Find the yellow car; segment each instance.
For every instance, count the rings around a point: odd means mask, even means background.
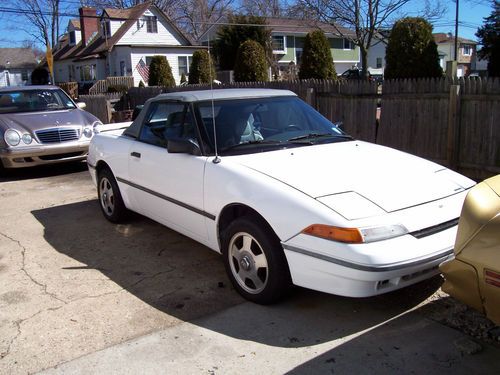
[[[496,324],[500,326],[500,174],[480,183],[470,190],[465,200],[460,217],[454,251],[455,259],[441,263],[440,268],[445,278],[445,282],[442,287],[445,292],[466,304],[482,312]]]

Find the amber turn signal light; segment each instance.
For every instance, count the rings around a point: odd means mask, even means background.
[[[349,243],[363,243],[363,237],[359,229],[355,228],[343,228],[320,224],[313,224],[303,230],[302,233],[318,237],[340,242]]]

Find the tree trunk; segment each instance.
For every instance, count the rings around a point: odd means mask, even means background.
[[[360,47],[361,58],[362,70],[363,77],[366,81],[367,80],[369,79],[368,62],[367,64],[368,56],[368,51],[366,48],[362,47]]]

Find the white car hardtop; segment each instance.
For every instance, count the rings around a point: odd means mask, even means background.
[[[271,303],[286,295],[292,284],[339,295],[361,297],[385,293],[426,279],[438,273],[438,265],[451,256],[460,210],[467,191],[474,185],[473,181],[439,165],[393,149],[355,140],[289,91],[257,89],[228,89],[162,94],[148,101],[134,123],[121,134],[98,134],[92,140],[88,159],[89,169],[96,185],[103,215],[112,222],[124,221],[129,210],[145,215],[204,244],[222,255],[227,272],[236,290],[246,298],[257,303]]]

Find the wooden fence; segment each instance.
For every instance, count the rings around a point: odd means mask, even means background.
[[[343,121],[345,130],[356,138],[396,148],[443,164],[476,179],[482,179],[500,172],[500,126],[498,122],[500,115],[500,79],[472,77],[458,80],[440,79],[397,80],[384,81],[381,94],[376,83],[360,81],[326,81],[316,80],[237,83],[214,85],[214,89],[233,88],[267,88],[291,90],[333,122]],[[130,88],[123,102],[123,109],[130,109],[163,92],[172,92],[210,89],[209,85],[189,85],[184,87],[166,88],[156,87]],[[380,120],[376,117],[380,110]]]
[[[110,123],[112,120],[113,108],[113,104],[121,100],[122,94],[120,93],[108,93],[110,94],[88,95],[81,95],[78,100],[87,104],[85,110],[94,115],[104,123]]]
[[[104,80],[98,80],[89,90],[89,95],[92,95],[108,93],[108,90],[112,87],[123,87],[130,88],[134,86],[134,82],[133,77],[129,76],[120,76],[116,77],[108,77]]]

